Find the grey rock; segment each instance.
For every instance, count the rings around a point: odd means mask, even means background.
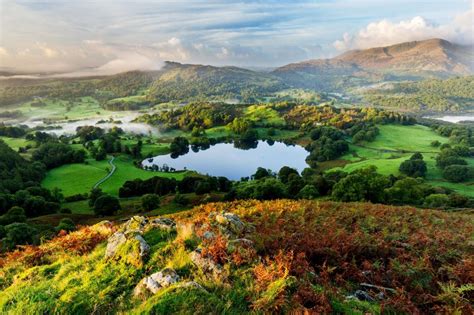
[[[153,274],[149,276],[142,279],[134,289],[134,295],[137,296],[145,294],[148,291],[155,294],[160,290],[178,282],[179,280],[179,275],[173,269],[169,268],[165,268],[159,272]]]
[[[166,218],[155,218],[157,219],[153,219],[150,223],[151,226],[155,228],[158,228],[170,231],[176,229],[176,223],[172,219]]]
[[[142,216],[133,216],[123,225],[122,230],[126,233],[143,233],[145,228],[149,222],[147,218]]]
[[[124,244],[127,240],[127,239],[124,233],[119,231],[120,232],[116,232],[108,238],[107,246],[106,248],[105,257],[108,258],[114,256],[120,246]]]
[[[221,271],[221,266],[217,264],[211,259],[203,256],[200,250],[201,249],[197,249],[190,253],[190,258],[193,263],[199,268],[206,273],[214,273],[219,274]]]
[[[237,236],[243,233],[245,229],[245,225],[236,214],[235,214],[227,212],[219,214],[218,214],[214,217],[217,223],[220,227],[223,232],[228,236]]]

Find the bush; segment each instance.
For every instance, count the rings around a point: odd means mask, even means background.
[[[97,215],[104,215],[102,216],[110,215],[114,215],[117,211],[121,209],[121,207],[118,198],[108,195],[105,194],[96,199],[95,203],[94,204],[94,213]]]
[[[6,249],[13,249],[17,245],[34,244],[37,240],[37,233],[38,231],[34,228],[25,223],[13,223],[5,226],[6,237],[4,242]]]
[[[308,184],[301,189],[297,196],[297,198],[302,199],[313,199],[319,196],[319,192],[317,190],[314,185],[312,185]]]
[[[430,208],[444,208],[448,205],[449,199],[448,195],[442,194],[431,194],[425,198],[424,206]]]
[[[76,228],[75,224],[72,219],[68,218],[65,218],[61,220],[56,228],[56,232],[57,230],[58,232],[62,230],[69,232],[74,231]]]
[[[404,161],[400,164],[399,171],[404,174],[411,177],[425,177],[427,170],[426,162],[424,161],[423,160],[423,156],[419,153],[414,153],[410,159]]]
[[[173,200],[174,203],[183,206],[185,206],[189,204],[189,199],[185,196],[177,192]]]
[[[24,209],[20,207],[16,206],[15,206],[8,210],[6,214],[0,216],[0,225],[7,225],[13,223],[21,223],[26,222],[27,217],[26,217]]]
[[[443,173],[443,177],[449,181],[452,182],[462,182],[467,180],[471,178],[472,174],[472,171],[470,167],[463,165],[449,165],[444,169]]]
[[[147,194],[141,197],[141,205],[143,210],[148,211],[158,208],[160,204],[160,199],[158,195],[154,194]]]

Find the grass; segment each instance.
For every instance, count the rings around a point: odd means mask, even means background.
[[[439,186],[455,190],[456,192],[473,197],[474,195],[474,186],[470,183],[449,183],[443,179],[442,172],[436,165],[435,158],[440,149],[429,146],[431,142],[437,140],[442,143],[447,143],[450,139],[440,136],[427,127],[418,125],[412,126],[390,125],[379,125],[380,132],[375,141],[356,145],[351,144],[349,153],[341,157],[341,160],[348,161],[344,166],[332,168],[331,170],[341,170],[349,172],[372,165],[377,167],[378,172],[385,175],[400,175],[399,168],[400,164],[411,156],[413,152],[422,152],[428,168],[426,178],[426,182],[434,186]],[[474,158],[467,159],[469,165],[474,166]]]
[[[34,142],[26,140],[27,139],[21,138],[12,138],[8,137],[0,136],[0,140],[2,140],[9,146],[17,152],[20,147],[24,147],[28,145],[34,145]]]
[[[410,126],[394,125],[382,125],[378,126],[380,133],[374,142],[366,143],[362,144],[366,147],[382,150],[411,151],[409,152],[438,152],[439,148],[434,148],[430,146],[431,142],[437,140],[442,143],[447,143],[448,139],[437,134],[428,127],[419,125]]]
[[[55,187],[60,188],[65,196],[87,193],[91,190],[94,184],[107,175],[110,168],[108,161],[110,157],[106,160],[102,161],[96,161],[92,159],[87,160],[88,164],[69,164],[50,170],[42,183],[43,187],[50,189]],[[169,173],[145,171],[133,165],[133,161],[129,156],[123,155],[118,155],[114,162],[117,168],[115,172],[107,181],[99,186],[103,191],[112,195],[118,195],[119,188],[128,180],[132,180],[137,178],[146,179],[156,176],[181,179],[185,176],[186,172],[176,173]]]
[[[268,126],[269,125],[277,127],[278,126],[283,126],[286,124],[284,118],[281,117],[277,111],[267,106],[263,105],[253,105],[246,108],[244,114],[246,118],[252,122],[257,125],[264,125]]]
[[[104,259],[107,238],[117,229],[106,225],[93,226],[44,242],[38,246],[26,246],[21,250],[1,256],[2,276],[0,280],[0,314],[41,314],[45,313],[84,314],[96,313],[105,314],[210,314],[287,313],[298,312],[306,308],[315,313],[362,314],[381,314],[381,301],[363,302],[346,298],[357,289],[364,271],[371,275],[366,281],[385,287],[398,289],[384,291],[383,313],[397,314],[409,313],[470,313],[469,299],[472,289],[467,288],[470,253],[468,242],[472,233],[472,217],[462,214],[360,203],[344,203],[276,200],[267,202],[249,201],[205,204],[189,211],[171,216],[181,228],[176,232],[151,228],[144,231],[143,236],[150,246],[150,253],[141,260],[133,239],[119,247],[117,254],[111,259]],[[167,267],[173,268],[179,275],[179,281],[151,296],[133,298],[133,290],[140,280]],[[235,213],[243,223],[253,227],[238,235],[252,241],[252,245],[231,245],[215,218],[222,211]],[[198,246],[210,263],[220,263],[222,267],[217,274],[193,263],[190,254]],[[193,281],[203,288],[181,287],[187,281]],[[202,236],[205,231],[217,236],[210,241]],[[369,295],[375,296],[379,290],[367,290]],[[448,285],[452,294],[445,296]]]

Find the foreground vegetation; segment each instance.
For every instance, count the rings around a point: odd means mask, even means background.
[[[6,255],[0,261],[2,268],[0,310],[5,313],[92,313],[184,313],[188,314],[308,311],[322,313],[366,314],[393,313],[469,313],[473,310],[469,302],[473,292],[472,263],[467,243],[472,234],[472,218],[466,215],[359,203],[300,202],[280,200],[269,202],[244,201],[203,205],[183,214],[170,217],[178,224],[162,220],[160,224],[146,223],[138,216],[123,227],[103,223],[61,236],[40,246],[29,246]],[[116,230],[134,229],[150,247],[142,256],[138,244],[128,240],[111,257],[105,240]],[[153,293],[139,284],[140,279],[157,272],[170,276]]]

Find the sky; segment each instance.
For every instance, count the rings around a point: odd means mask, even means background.
[[[67,72],[79,75],[108,74],[137,69],[159,69],[166,60],[189,63],[251,67],[273,67],[309,59],[331,57],[351,49],[360,49],[438,37],[462,44],[473,44],[473,0],[316,0],[312,1],[296,0],[241,1],[215,0],[209,1],[111,0],[0,0],[0,70],[28,72]]]

